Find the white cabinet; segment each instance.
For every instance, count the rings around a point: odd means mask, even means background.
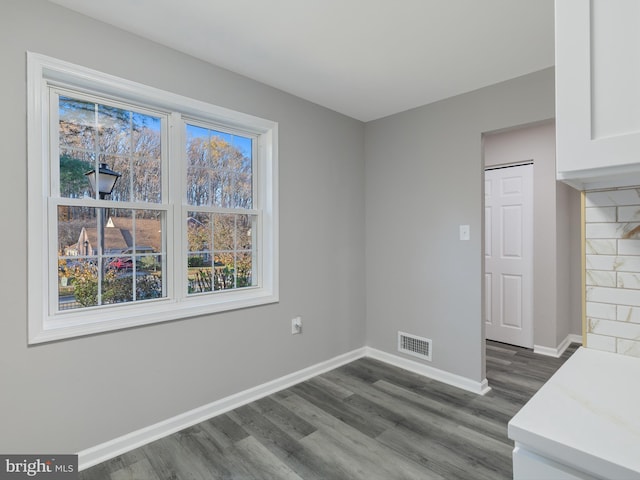
[[[640,0],[555,0],[556,28],[556,88],[557,178],[579,189],[584,189],[636,185],[640,184]]]
[[[508,423],[508,435],[515,443],[513,458],[514,480],[576,480],[609,479],[640,480],[640,456],[639,452],[640,418],[638,411],[638,400],[640,396],[640,358],[580,347],[539,390]]]
[[[529,451],[522,446],[516,445],[513,452],[513,480],[539,480],[543,479],[564,480],[596,480],[596,478],[584,472],[572,468],[535,453]]]

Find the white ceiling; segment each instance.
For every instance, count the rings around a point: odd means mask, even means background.
[[[372,120],[552,66],[554,62],[554,25],[553,0],[93,0],[50,0],[55,3],[126,30],[363,121]]]

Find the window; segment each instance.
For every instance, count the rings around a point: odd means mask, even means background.
[[[277,244],[277,124],[35,54],[28,53],[29,201],[29,343],[35,343],[278,301]]]

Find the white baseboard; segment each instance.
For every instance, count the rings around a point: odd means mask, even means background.
[[[561,356],[571,343],[582,343],[582,336],[575,334],[569,334],[556,348],[537,345],[534,345],[534,353],[553,357],[558,358]]]
[[[582,345],[583,339],[583,338],[581,334],[570,334],[566,337],[569,339],[569,343],[577,343],[581,345]]]
[[[479,382],[388,353],[367,347],[363,347],[255,387],[227,397],[141,429],[79,452],[78,457],[80,471],[176,432],[264,397],[361,358],[367,356],[441,382],[478,394],[483,395],[491,390],[486,379]]]
[[[255,387],[246,390],[176,416],[130,433],[82,451],[78,453],[79,470],[83,470],[171,434],[269,395],[351,362],[365,355],[365,347],[355,350]]]
[[[409,359],[368,347],[365,347],[366,352],[366,356],[373,358],[398,367],[421,375],[483,396],[491,390],[486,379],[481,382],[473,381],[468,378],[457,375]]]

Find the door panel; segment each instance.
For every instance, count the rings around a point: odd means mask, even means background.
[[[523,324],[522,300],[523,288],[522,276],[516,275],[503,275],[501,276],[502,282],[501,288],[502,310],[502,325],[507,327],[522,328]]]
[[[522,234],[523,213],[521,205],[508,205],[502,207],[502,250],[502,258],[521,259],[523,255]]]
[[[533,347],[533,165],[522,165],[513,167],[485,170],[485,328],[486,338],[529,348]]]

